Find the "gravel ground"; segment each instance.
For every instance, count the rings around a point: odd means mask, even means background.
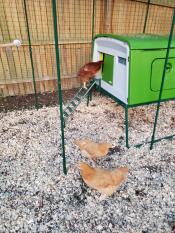
[[[38,110],[28,110],[0,113],[0,174],[0,232],[34,232],[85,233],[106,233],[110,232],[119,233],[166,233],[175,232],[175,141],[162,141],[154,145],[154,149],[150,152],[148,144],[138,148],[133,147],[126,149],[124,145],[124,112],[122,107],[115,104],[112,100],[96,94],[88,108],[83,102],[78,108],[73,117],[69,119],[65,130],[67,163],[69,168],[67,177],[62,174],[62,160],[60,154],[60,128],[58,107],[49,107]],[[102,160],[98,161],[96,166],[110,168],[127,165],[129,169],[129,175],[127,180],[113,196],[103,201],[99,201],[100,194],[96,191],[89,188],[84,184],[75,165],[80,161],[86,161],[91,164],[87,159],[83,157],[73,141],[78,138],[89,138],[95,141],[110,142],[119,149],[115,152]],[[144,140],[149,140],[155,111],[155,106],[146,106],[129,110],[130,126],[130,143],[138,143]],[[163,103],[161,108],[157,135],[162,136],[172,134],[175,128],[174,102]]]

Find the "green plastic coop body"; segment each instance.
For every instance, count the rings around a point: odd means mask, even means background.
[[[168,43],[168,36],[163,36],[143,34],[137,35],[123,35],[103,34],[95,36],[94,40],[93,61],[104,60],[104,62],[101,74],[97,74],[97,78],[101,78],[101,88],[127,105],[131,105],[149,103],[154,102],[158,100],[162,77],[166,54]],[[175,37],[172,42],[166,71],[162,100],[175,98]]]

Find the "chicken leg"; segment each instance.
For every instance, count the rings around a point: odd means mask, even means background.
[[[83,88],[87,90],[86,82],[83,82]]]

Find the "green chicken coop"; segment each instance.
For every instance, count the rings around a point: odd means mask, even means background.
[[[93,60],[95,61],[103,59],[104,63],[102,71],[97,78],[101,78],[101,89],[108,93],[126,105],[130,106],[139,105],[158,101],[165,60],[168,43],[168,37],[166,36],[151,35],[147,34],[129,35],[122,35],[104,34],[102,35],[97,35],[94,40]],[[166,68],[166,72],[163,92],[162,97],[163,100],[171,99],[175,98],[175,38],[173,38],[171,45],[168,62]]]

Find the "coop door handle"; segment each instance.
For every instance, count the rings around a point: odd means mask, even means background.
[[[172,64],[171,63],[167,63],[166,67],[166,71],[167,73],[171,72],[172,68]]]

